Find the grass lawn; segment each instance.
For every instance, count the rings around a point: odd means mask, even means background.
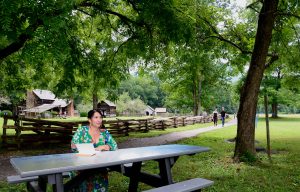
[[[271,141],[271,148],[279,152],[272,155],[272,164],[268,160],[266,154],[258,153],[259,162],[253,164],[241,163],[233,163],[231,157],[233,156],[234,144],[225,142],[226,139],[235,137],[236,131],[236,126],[229,127],[202,134],[197,137],[184,140],[177,143],[184,144],[206,146],[211,148],[210,152],[199,154],[192,156],[186,156],[180,157],[178,161],[173,168],[173,177],[174,181],[181,181],[197,177],[206,178],[214,181],[215,184],[203,191],[218,191],[266,192],[273,192],[300,191],[300,161],[300,115],[296,116],[287,116],[277,119],[271,119],[270,123]],[[126,191],[129,183],[128,178],[122,176],[118,173],[110,173],[110,192],[121,192]],[[260,142],[256,145],[266,147],[266,136],[265,123],[262,117],[258,123],[258,127],[256,130],[256,139]],[[25,191],[25,184],[17,185],[9,185],[4,182],[0,182],[0,191]],[[157,163],[149,161],[142,167],[145,170],[156,174]],[[140,191],[151,188],[144,184],[139,184]],[[151,135],[151,132],[142,135]]]
[[[291,118],[289,117],[280,118],[275,120],[271,119],[270,125],[271,137],[271,148],[280,152],[272,155],[272,163],[269,162],[266,154],[258,153],[259,161],[251,165],[246,163],[233,163],[231,157],[233,156],[234,144],[224,142],[224,140],[235,137],[236,131],[236,126],[234,126],[206,133],[194,138],[184,140],[178,143],[185,144],[207,146],[213,149],[207,153],[198,154],[194,156],[180,157],[173,169],[173,177],[175,181],[181,181],[197,177],[206,178],[215,181],[215,185],[203,191],[218,191],[255,192],[270,192],[274,191],[279,192],[296,191],[300,191],[300,161],[300,116],[295,116]],[[112,173],[110,179],[111,187],[111,191],[125,191],[129,181],[117,173]],[[256,138],[259,142],[258,146],[265,147],[266,139],[265,123],[264,119],[260,119],[256,133]],[[152,162],[147,162],[143,168],[148,171],[155,172],[156,163]],[[143,184],[139,184],[141,190],[151,188]]]

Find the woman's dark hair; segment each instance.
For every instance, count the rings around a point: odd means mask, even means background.
[[[103,116],[103,115],[101,111],[96,109],[92,109],[94,110],[90,110],[88,113],[87,117],[90,119],[93,117],[96,112],[98,112],[102,118]]]

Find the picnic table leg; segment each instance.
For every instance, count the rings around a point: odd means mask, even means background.
[[[56,191],[59,192],[63,192],[64,191],[63,178],[62,174],[55,174],[56,183],[55,188],[56,186]]]
[[[59,174],[48,175],[48,180],[49,184],[52,184],[52,188],[54,192],[62,192],[64,191],[63,178],[62,173],[57,173]]]
[[[38,178],[38,185],[41,189],[42,191],[46,191],[47,187],[47,178],[43,176],[42,176]]]
[[[141,173],[141,168],[142,162],[137,162],[133,163],[131,170],[130,177],[130,181],[129,185],[128,192],[136,192],[138,187],[139,177],[140,171]]]
[[[160,177],[161,175],[162,184],[165,185],[173,184],[171,169],[173,165],[175,162],[173,158],[163,158],[165,159],[160,159],[159,161]]]

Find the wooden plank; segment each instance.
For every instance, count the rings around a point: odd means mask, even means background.
[[[214,182],[210,180],[199,178],[196,178],[192,179],[176,183],[164,186],[158,188],[152,189],[143,192],[145,192],[184,192],[188,192],[200,190],[207,187],[211,186]]]

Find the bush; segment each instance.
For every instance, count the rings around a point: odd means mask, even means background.
[[[53,116],[52,112],[47,111],[45,112],[40,114],[40,117],[45,118],[52,118]]]
[[[80,117],[87,117],[88,115],[88,113],[86,112],[80,112]]]
[[[4,110],[0,112],[0,117],[1,117],[5,116],[3,115],[12,116],[12,112],[8,110]]]
[[[52,116],[57,116],[59,113],[56,111],[51,111]]]

